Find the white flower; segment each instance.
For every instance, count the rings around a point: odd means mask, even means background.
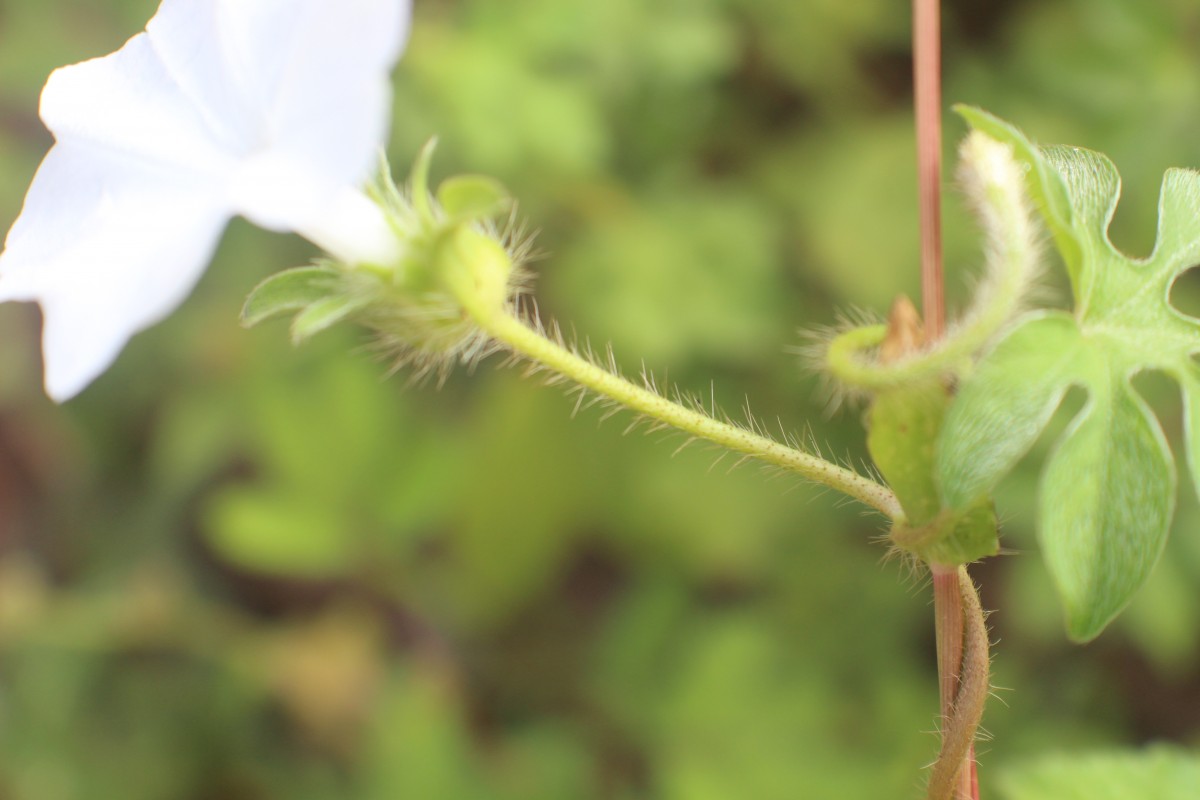
[[[40,114],[57,141],[38,170],[0,257],[0,300],[37,300],[44,313],[43,343],[46,393],[60,402],[76,394],[109,366],[131,336],[169,314],[189,293],[209,261],[225,225],[236,214],[270,230],[297,232],[347,263],[385,263],[397,257],[399,245],[378,208],[359,191],[377,159],[390,116],[389,73],[407,37],[409,0],[164,0],[146,29],[113,54],[54,71],[42,93]]]

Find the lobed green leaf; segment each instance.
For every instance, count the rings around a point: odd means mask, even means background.
[[[1142,399],[1123,381],[1115,381],[1107,391],[1093,384],[1089,403],[1064,436],[1043,472],[1040,496],[1040,538],[1043,554],[1067,610],[1068,635],[1081,642],[1094,638],[1120,612],[1147,577],[1165,545],[1174,502],[1176,478],[1170,452],[1160,428]]]
[[[1068,633],[1077,640],[1092,639],[1125,605],[1148,576],[1164,546],[1173,510],[1176,479],[1172,458],[1158,423],[1129,383],[1142,370],[1160,370],[1181,382],[1187,413],[1188,459],[1196,486],[1200,445],[1200,373],[1191,357],[1200,350],[1200,321],[1179,312],[1168,303],[1172,283],[1200,259],[1200,173],[1184,169],[1168,171],[1162,186],[1157,243],[1151,256],[1136,260],[1116,250],[1107,234],[1120,194],[1120,177],[1107,157],[1075,146],[1036,147],[1014,127],[978,109],[958,109],[973,126],[1013,146],[1017,157],[1027,165],[1030,191],[1066,265],[1075,298],[1074,315],[1042,312],[1028,315],[976,366],[948,413],[938,445],[937,470],[942,497],[950,508],[964,509],[994,488],[1041,434],[1070,385],[1083,386],[1090,398],[1044,468],[1038,522],[1044,555],[1066,609]]]
[[[1072,318],[1059,312],[1031,316],[1002,339],[961,388],[947,414],[938,448],[938,470],[943,499],[950,508],[963,508],[991,491],[1033,444],[1053,414],[1070,384],[1080,381],[1082,340]]]

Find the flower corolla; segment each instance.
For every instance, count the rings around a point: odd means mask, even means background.
[[[407,38],[410,0],[165,0],[144,30],[111,55],[55,70],[41,95],[40,115],[56,140],[38,170],[0,256],[0,300],[38,301],[42,308],[46,392],[59,402],[76,394],[110,365],[132,335],[165,317],[183,301],[202,274],[228,221],[238,214],[269,230],[297,232],[345,263],[385,264],[399,257],[400,244],[379,207],[360,190],[379,156],[390,118],[390,72]]]

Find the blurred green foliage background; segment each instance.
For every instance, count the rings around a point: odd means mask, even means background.
[[[437,387],[409,385],[371,357],[358,330],[335,330],[294,351],[280,325],[245,331],[236,324],[241,299],[262,277],[315,255],[304,242],[233,223],[202,285],[179,313],[135,339],[112,369],[78,399],[58,408],[41,394],[36,308],[0,307],[0,796],[3,800],[642,799],[904,798],[921,796],[921,766],[934,758],[937,697],[928,583],[885,555],[879,520],[813,488],[713,462],[718,454],[668,436],[621,436],[626,422],[590,408],[571,418],[572,399],[489,364]],[[789,348],[804,342],[796,330],[835,324],[839,309],[885,308],[897,292],[918,292],[908,3],[873,0],[417,0],[412,42],[398,69],[390,158],[400,171],[430,135],[441,136],[435,172],[488,172],[507,183],[540,236],[537,295],[542,311],[598,344],[610,340],[627,369],[641,364],[735,412],[749,396],[755,413],[857,462],[864,458],[858,408],[828,413],[829,395]],[[1166,166],[1200,166],[1200,9],[1193,0],[950,0],[944,4],[946,100],[984,105],[1046,142],[1072,142],[1110,153],[1127,181],[1113,239],[1135,253],[1152,247],[1157,186]],[[994,630],[997,695],[984,721],[994,740],[980,748],[986,797],[1023,762],[1042,755],[1163,742],[1200,746],[1200,513],[1185,486],[1169,551],[1124,618],[1090,647],[1068,646],[1031,527],[1037,453],[1000,490],[1007,555],[975,568]],[[9,225],[49,140],[36,117],[36,97],[51,68],[113,51],[153,14],[154,0],[0,0],[0,222]],[[973,223],[952,197],[945,216],[950,294],[960,304],[978,258]],[[1180,408],[1167,382],[1142,378],[1176,438]],[[1185,278],[1174,297],[1181,308],[1200,311],[1200,284]],[[1066,302],[1062,281],[1051,272],[1050,302]],[[947,159],[963,127],[948,115]]]

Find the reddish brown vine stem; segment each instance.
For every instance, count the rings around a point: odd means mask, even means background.
[[[955,735],[963,736],[963,731],[954,729],[951,722],[954,717],[962,686],[966,630],[963,599],[963,594],[969,583],[965,568],[930,565],[933,575],[935,619],[940,696],[941,727],[944,753]],[[968,744],[962,749],[966,754],[961,768],[958,772],[952,800],[979,800],[978,785],[973,744]],[[944,797],[948,795],[931,793],[930,797]],[[974,737],[973,726],[967,736]],[[945,769],[940,758],[938,768]]]
[[[944,327],[943,266],[941,232],[941,160],[942,140],[941,127],[940,0],[914,0],[913,36],[915,104],[918,170],[923,311],[927,341],[934,341],[941,337]]]
[[[917,138],[922,301],[927,342],[937,341],[944,331],[944,288],[941,230],[941,103],[940,0],[913,0],[914,95]],[[963,585],[965,570],[952,569],[942,570],[931,564],[933,569],[941,715],[944,722],[950,720],[960,688],[960,671],[964,648]],[[967,749],[966,762],[959,772],[952,796],[957,800],[980,800],[973,745]]]
[[[955,621],[959,636],[943,638],[942,634],[950,620],[938,617],[939,644],[957,644],[957,658],[942,674],[952,676],[956,692],[942,721],[942,748],[937,761],[932,768],[928,790],[929,800],[960,800],[964,798],[978,799],[978,783],[974,768],[973,745],[989,688],[989,643],[984,616],[976,590],[964,567],[938,569],[934,567],[935,596],[940,596],[943,591],[955,591],[960,596],[957,605],[960,615]],[[939,663],[947,662],[943,649],[939,646]],[[948,682],[942,681],[944,693]],[[952,574],[956,580],[947,580]]]

